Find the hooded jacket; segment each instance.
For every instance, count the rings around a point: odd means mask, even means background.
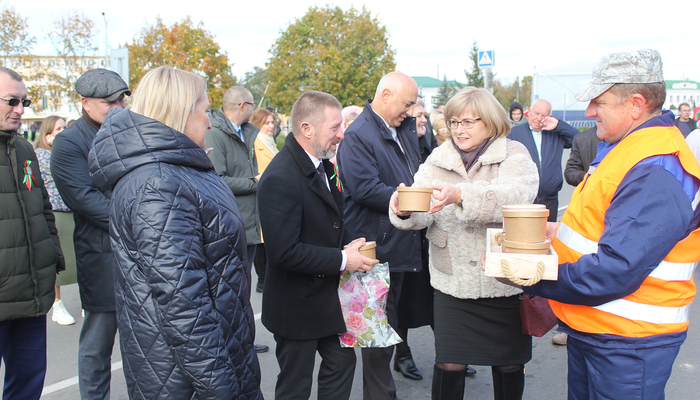
[[[130,399],[189,398],[195,393],[197,399],[261,399],[259,363],[253,346],[255,324],[250,301],[250,277],[246,269],[246,243],[243,223],[235,200],[226,184],[218,177],[204,150],[184,135],[159,122],[127,110],[113,108],[99,131],[89,157],[90,173],[95,184],[103,190],[113,190],[110,218],[110,235],[114,256],[117,314],[124,369]]]
[[[31,145],[14,132],[0,132],[0,205],[0,265],[0,321],[41,316],[46,314],[53,305],[56,272],[66,268],[61,250],[48,193],[45,189],[35,154]]]
[[[227,184],[237,200],[245,226],[247,241],[251,245],[261,243],[261,239],[257,201],[257,195],[258,183],[255,177],[258,173],[258,169],[254,143],[260,129],[247,122],[242,124],[241,129],[245,138],[245,144],[241,139],[222,110],[213,109],[209,111],[209,116],[212,127],[206,134],[206,148],[212,148],[209,157],[217,173]]]

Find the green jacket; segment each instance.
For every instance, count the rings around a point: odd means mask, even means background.
[[[241,127],[245,140],[245,145],[222,110],[211,109],[208,114],[213,128],[206,132],[206,147],[212,149],[209,153],[209,157],[217,173],[225,182],[232,191],[237,201],[246,230],[246,236],[248,245],[261,243],[260,227],[257,200],[258,181],[254,178],[258,175],[257,162],[254,152],[254,145],[259,129],[250,123],[243,123]]]
[[[0,132],[0,250],[0,321],[45,315],[53,305],[56,273],[65,269],[65,264],[58,237],[49,197],[44,185],[36,156],[30,143],[15,133]]]

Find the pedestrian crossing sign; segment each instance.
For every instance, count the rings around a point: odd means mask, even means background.
[[[480,51],[479,53],[478,64],[479,62],[479,67],[490,67],[494,65],[493,56],[494,51],[490,50],[492,51]]]

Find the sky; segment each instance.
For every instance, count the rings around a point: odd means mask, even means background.
[[[190,15],[194,23],[201,22],[228,54],[234,75],[241,77],[256,66],[264,67],[269,57],[268,51],[284,29],[307,12],[310,6],[338,5],[344,9],[365,7],[388,30],[390,46],[394,49],[398,70],[413,76],[445,77],[449,80],[466,81],[464,70],[470,68],[469,51],[475,39],[480,50],[493,50],[495,54],[494,77],[506,83],[520,77],[580,60],[595,62],[605,53],[650,48],[660,51],[664,65],[664,75],[667,80],[684,79],[700,81],[700,53],[697,49],[698,24],[678,22],[686,19],[675,2],[603,0],[572,2],[542,0],[531,6],[522,1],[403,1],[339,1],[315,2],[310,0],[224,1],[211,0],[203,3],[177,0],[166,2],[124,0],[107,2],[75,0],[35,0],[13,3],[17,12],[28,19],[28,27],[39,40],[33,54],[49,55],[55,53],[48,38],[54,21],[71,9],[81,12],[95,21],[100,55],[105,53],[105,40],[110,49],[133,41],[143,27],[155,24],[156,17],[160,16],[168,27]],[[0,7],[7,7],[11,2],[0,0]]]

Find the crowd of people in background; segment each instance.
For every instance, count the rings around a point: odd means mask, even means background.
[[[262,294],[262,323],[274,336],[278,367],[274,399],[310,398],[317,352],[322,360],[317,376],[319,399],[349,399],[357,360],[355,349],[343,347],[338,339],[348,328],[337,293],[341,272],[365,273],[380,262],[389,264],[390,282],[382,312],[403,342],[387,347],[361,348],[363,399],[399,399],[400,391],[391,369],[407,379],[422,380],[425,373],[413,362],[408,331],[430,325],[436,342],[431,391],[432,399],[463,399],[466,377],[477,373],[470,365],[490,365],[495,400],[520,400],[525,390],[524,366],[532,359],[532,337],[522,332],[520,306],[523,292],[547,298],[560,323],[553,343],[568,346],[568,398],[661,399],[674,361],[687,334],[689,306],[696,292],[692,279],[700,248],[700,131],[687,103],[680,104],[678,117],[661,109],[665,96],[661,58],[653,49],[605,55],[594,69],[592,81],[575,96],[589,103],[586,113],[597,125],[582,132],[552,115],[551,103],[539,98],[526,109],[516,100],[507,110],[485,89],[466,87],[429,113],[413,78],[396,70],[382,77],[367,104],[342,106],[332,94],[309,90],[295,102],[285,131],[275,110],[257,108],[250,90],[236,85],[225,92],[220,109],[211,108],[204,80],[196,74],[164,66],[148,71],[133,94],[119,74],[103,69],[89,70],[76,81],[83,114],[75,122],[53,115],[28,130],[35,149],[19,135],[23,110],[30,105],[24,79],[9,68],[0,67],[0,133],[2,206],[0,312],[0,353],[6,366],[4,398],[39,399],[46,371],[46,314],[53,308],[52,321],[64,326],[76,323],[61,299],[61,287],[78,282],[83,318],[78,351],[80,392],[83,399],[110,398],[111,352],[118,334],[129,398],[262,399],[259,355],[270,348],[255,343],[255,321],[251,304],[252,270],[258,275],[255,291]],[[559,255],[559,279],[524,287],[483,274],[486,229],[502,225],[502,205],[543,204],[549,211],[548,236]],[[396,188],[406,186],[433,189],[430,212],[401,211]],[[563,217],[558,200],[564,180],[576,189]],[[359,247],[376,241],[376,260],[359,253]],[[563,149],[572,151],[562,172]]]

